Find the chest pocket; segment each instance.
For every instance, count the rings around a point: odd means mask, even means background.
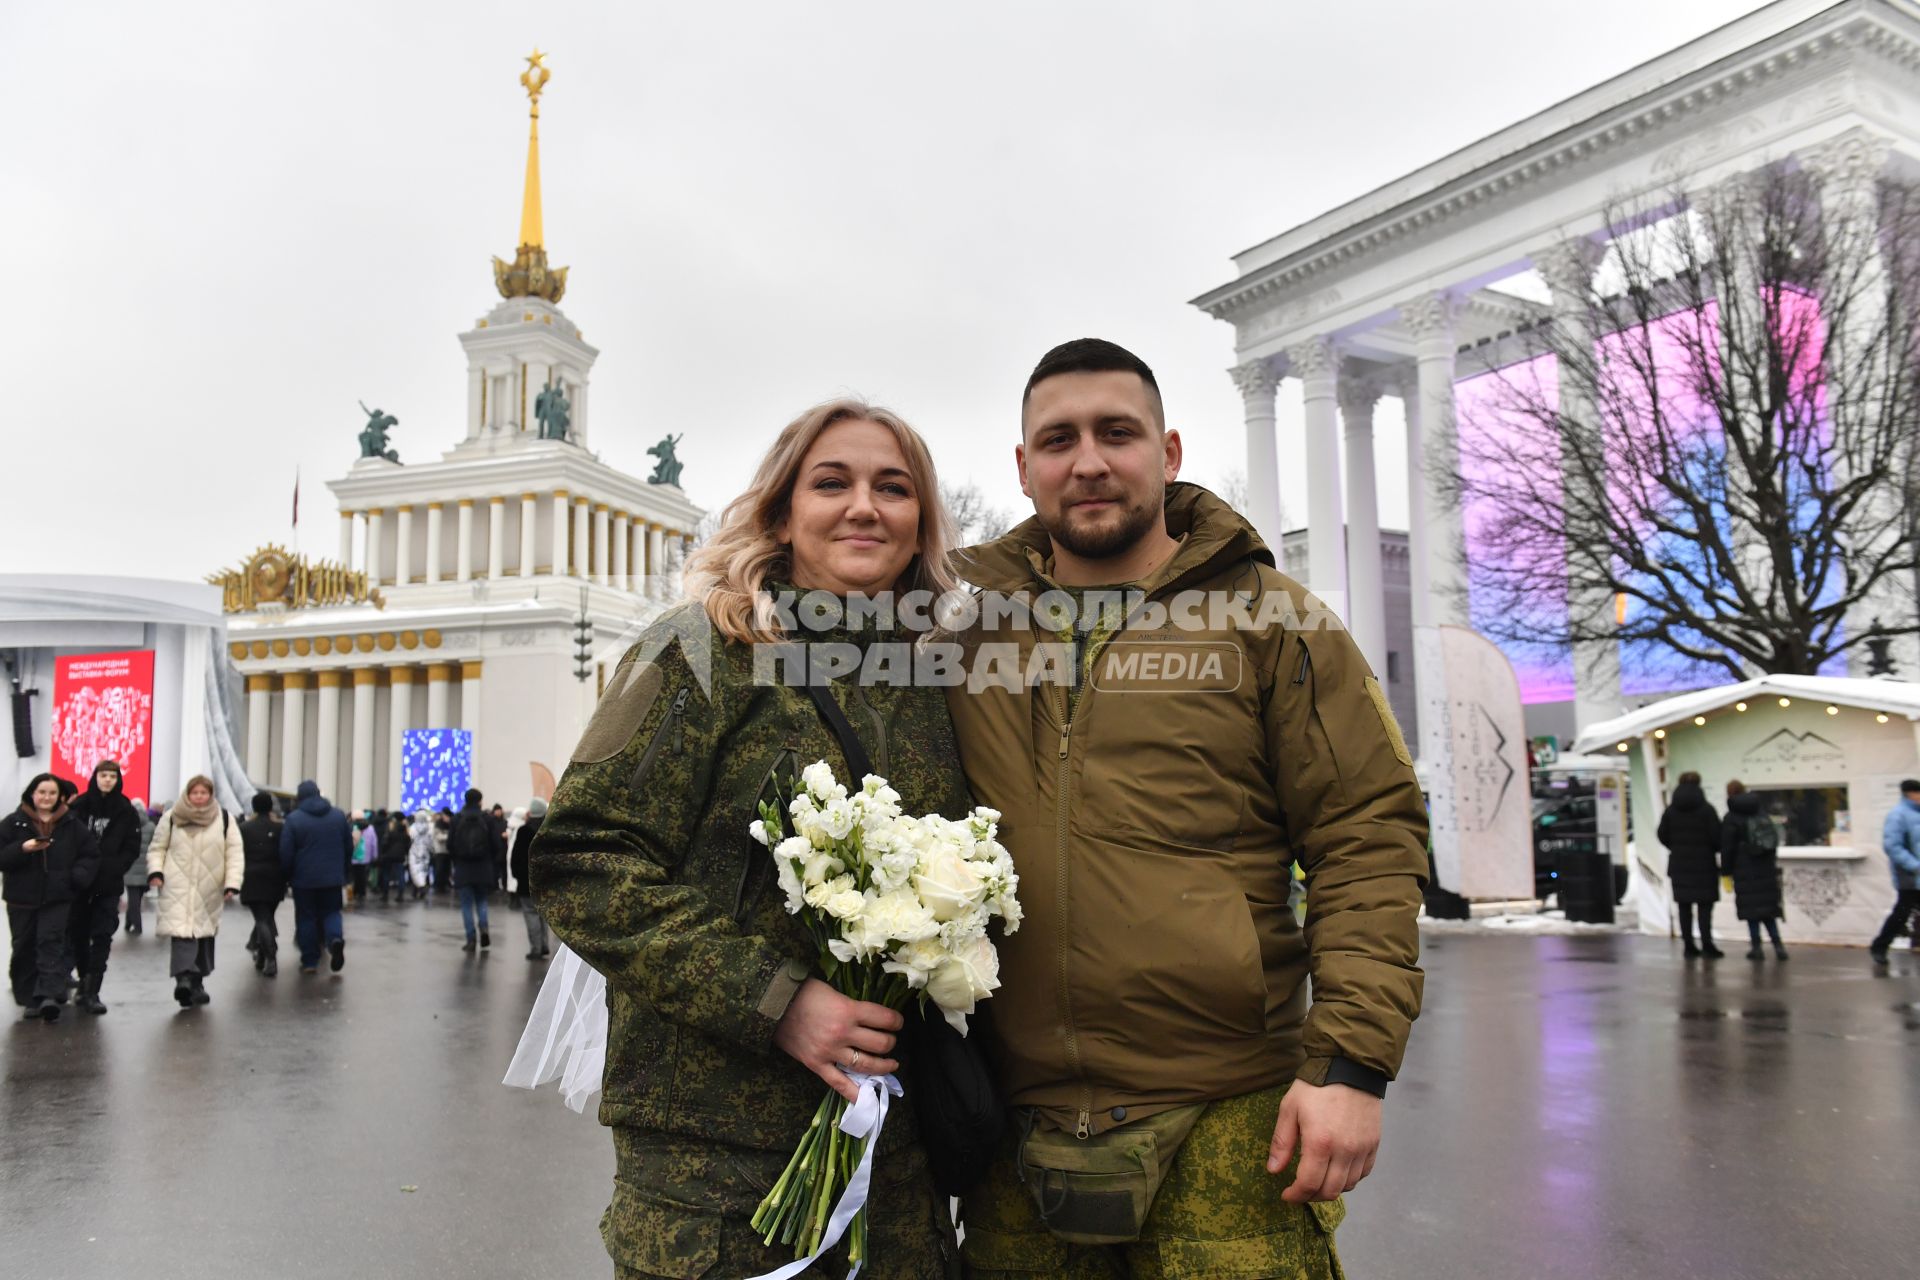
[[[796,785],[800,769],[798,748],[783,745],[773,752],[760,774],[761,781],[752,796],[747,813],[738,817],[743,828],[757,816],[763,803],[774,805],[784,813],[784,798],[791,796]],[[736,887],[732,915],[737,925],[744,925],[766,885],[773,877],[772,859],[763,847],[749,839],[740,842],[743,860]],[[776,843],[785,832],[769,832]]]

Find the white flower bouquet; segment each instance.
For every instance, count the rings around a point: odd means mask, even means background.
[[[785,813],[765,802],[750,834],[772,853],[788,911],[800,917],[815,943],[822,978],[847,997],[903,1010],[911,1000],[931,1001],[961,1035],[976,1004],[998,987],[998,957],[987,926],[997,916],[1009,934],[1021,923],[1017,876],[1009,853],[996,841],[999,812],[977,807],[963,820],[902,814],[899,795],[883,778],[870,774],[851,796],[823,760],[806,768]],[[868,1153],[880,1124],[870,1116],[847,1123],[848,1101],[829,1089],[788,1165],[751,1220],[767,1242],[793,1243],[796,1258],[812,1258],[835,1242],[829,1216],[848,1233],[850,1258],[856,1271],[866,1257],[865,1191]],[[897,1083],[850,1074],[865,1095],[872,1090],[882,1120],[889,1091],[898,1093]],[[859,1192],[852,1217],[835,1208],[848,1186]]]

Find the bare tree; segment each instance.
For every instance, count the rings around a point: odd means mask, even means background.
[[[1712,666],[1740,679],[1759,672],[1812,674],[1834,656],[1917,632],[1914,443],[1920,434],[1915,304],[1920,302],[1920,203],[1912,186],[1874,178],[1878,167],[1828,156],[1825,163],[1769,169],[1717,187],[1678,192],[1656,213],[1610,218],[1618,234],[1604,249],[1578,241],[1538,260],[1554,294],[1553,310],[1527,333],[1526,359],[1498,370],[1495,394],[1479,413],[1465,411],[1454,435],[1458,462],[1433,477],[1462,504],[1476,551],[1469,569],[1477,624],[1495,639],[1525,646],[1624,640],[1654,664]]]
[[[1248,509],[1248,484],[1245,470],[1238,468],[1231,468],[1221,474],[1217,483],[1204,485],[1236,511],[1244,515]]]
[[[967,546],[1000,537],[1016,522],[1009,512],[988,502],[977,483],[970,480],[963,483],[945,482],[940,483],[940,493],[958,531],[958,545]]]

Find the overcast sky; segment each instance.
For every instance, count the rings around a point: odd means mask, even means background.
[[[1012,459],[1020,384],[1048,345],[1088,333],[1125,343],[1154,366],[1187,448],[1187,477],[1213,483],[1244,464],[1240,401],[1227,376],[1233,332],[1185,302],[1232,277],[1230,255],[1757,7],[1751,0],[1613,0],[1606,7],[1520,0],[1239,3],[729,3],[39,4],[0,2],[0,102],[10,137],[0,156],[0,234],[10,278],[0,316],[7,496],[0,509],[0,569],[198,578],[286,535],[296,467],[302,478],[301,546],[331,556],[338,538],[328,481],[352,464],[361,398],[396,415],[402,460],[434,458],[462,435],[466,364],[455,338],[495,303],[489,258],[515,249],[524,161],[527,103],[516,80],[533,45],[550,52],[541,139],[549,257],[572,268],[564,309],[602,353],[593,375],[593,443],[607,462],[645,475],[649,443],[681,431],[686,491],[709,507],[733,497],[776,429],[807,404],[849,389],[896,408],[930,437],[945,478],[977,481],[998,504],[1021,505]],[[1382,402],[1382,516],[1391,526],[1406,510],[1388,402]],[[1299,517],[1297,395],[1282,392],[1283,501]]]

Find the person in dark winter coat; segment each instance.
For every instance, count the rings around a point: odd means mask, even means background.
[[[489,947],[487,896],[494,882],[495,870],[494,847],[498,843],[489,816],[481,807],[482,793],[476,789],[468,789],[462,810],[455,816],[449,833],[448,846],[453,865],[453,882],[458,892],[466,938],[464,950],[475,950],[477,914],[478,946]]]
[[[306,779],[297,787],[295,808],[283,825],[280,846],[281,863],[294,899],[296,944],[300,952],[302,973],[316,972],[323,938],[330,957],[330,969],[337,972],[344,966],[343,897],[342,891],[353,846],[353,827],[347,815],[323,798],[315,782]]]
[[[1720,958],[1724,953],[1715,945],[1711,919],[1713,904],[1719,900],[1719,857],[1721,838],[1719,817],[1706,799],[1697,772],[1682,773],[1672,799],[1658,825],[1657,838],[1669,852],[1667,873],[1678,912],[1686,957]],[[1701,940],[1696,946],[1693,927],[1697,910]]]
[[[1732,878],[1738,918],[1746,922],[1751,936],[1747,959],[1762,960],[1761,928],[1764,924],[1778,960],[1788,960],[1777,922],[1783,917],[1783,898],[1777,852],[1779,840],[1771,818],[1764,813],[1759,797],[1747,791],[1738,779],[1727,782],[1727,814],[1722,824],[1721,860],[1724,872]]]
[[[66,930],[71,904],[93,885],[100,855],[89,826],[65,803],[60,778],[44,772],[28,782],[20,808],[0,819],[0,894],[7,906],[12,948],[9,971],[14,999],[32,1016],[55,1022],[66,994],[69,969]]]
[[[139,842],[143,827],[141,813],[122,791],[122,769],[116,761],[104,760],[96,765],[86,791],[75,800],[72,811],[87,825],[98,847],[99,864],[91,886],[71,903],[68,922],[68,943],[79,983],[75,1006],[96,1016],[108,1012],[99,995],[113,940],[120,926],[121,881],[145,849]]]
[[[405,867],[410,848],[410,838],[406,815],[398,810],[384,815],[379,840],[378,866],[381,900],[385,905],[393,893],[399,892],[402,901],[406,901],[405,886]]]
[[[550,953],[547,927],[537,908],[530,889],[529,866],[529,852],[547,813],[547,802],[537,797],[530,801],[525,821],[516,832],[509,859],[510,869],[522,906],[522,911],[528,934],[529,948],[526,958],[532,960],[548,957]]]
[[[253,816],[239,826],[247,863],[240,898],[251,911],[255,925],[247,947],[253,953],[256,969],[269,979],[277,975],[277,906],[287,893],[287,877],[280,858],[281,824],[275,817],[273,796],[263,792],[254,794],[251,804]]]
[[[510,851],[509,822],[502,805],[496,804],[488,812],[489,829],[493,837],[494,872],[493,887],[504,890],[507,886],[508,869],[507,865]]]

